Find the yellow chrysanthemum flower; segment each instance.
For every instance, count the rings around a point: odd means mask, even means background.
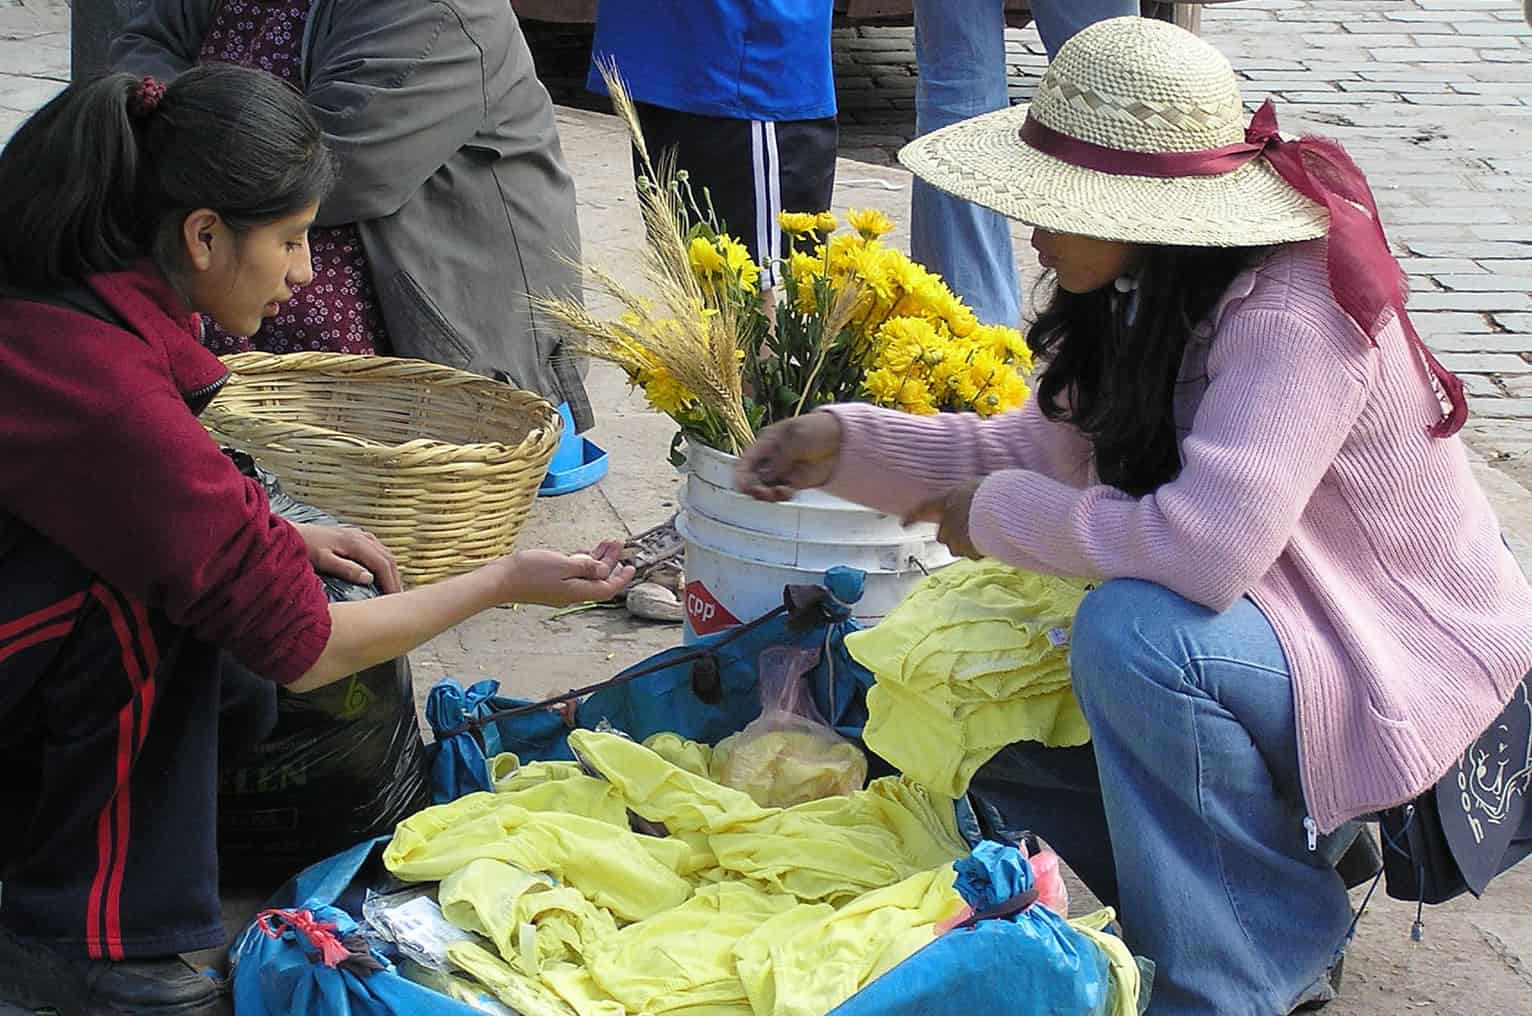
[[[647,373],[642,386],[647,400],[654,409],[671,416],[682,414],[696,403],[696,397],[675,379],[668,371],[661,367],[657,367]]]
[[[839,227],[840,223],[836,216],[828,211],[820,211],[815,217],[815,227],[821,234],[828,235],[835,232]]]
[[[1023,377],[1018,373],[1012,371],[1005,374],[1000,380],[998,385],[1001,402],[1001,411],[1010,411],[1021,407],[1031,393]]]
[[[816,231],[818,220],[814,213],[800,212],[784,212],[779,213],[778,222],[782,230],[797,238],[803,238]]]
[[[751,258],[747,248],[740,242],[729,236],[721,236],[718,241],[728,268],[738,281],[740,288],[749,291],[759,286],[760,269]]]
[[[864,389],[869,398],[876,404],[885,405],[894,405],[903,386],[903,379],[900,374],[888,369],[876,369],[867,374],[864,381]]]
[[[884,213],[876,209],[852,209],[847,212],[847,223],[866,240],[874,240],[892,231],[895,225]]]
[[[926,384],[918,379],[911,378],[904,382],[899,393],[897,401],[898,407],[907,412],[918,415],[931,415],[936,413],[938,409]]]
[[[688,247],[688,256],[693,271],[700,277],[705,279],[720,276],[727,270],[728,265],[723,255],[714,244],[707,239],[699,236],[692,239]]]

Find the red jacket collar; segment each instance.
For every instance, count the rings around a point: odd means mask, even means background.
[[[174,383],[198,413],[228,376],[229,371],[218,358],[201,344],[202,325],[201,316],[190,309],[164,274],[147,261],[128,270],[94,275],[86,279],[91,288],[119,314],[134,332],[164,350]]]

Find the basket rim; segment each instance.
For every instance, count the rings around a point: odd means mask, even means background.
[[[536,455],[544,444],[558,445],[564,424],[555,406],[541,395],[484,376],[427,361],[406,358],[318,352],[276,354],[253,351],[219,357],[230,372],[226,385],[241,375],[249,377],[304,373],[334,377],[358,384],[394,383],[407,375],[417,381],[471,388],[516,410],[533,412],[543,417],[517,445],[496,441],[455,443],[434,438],[418,438],[403,442],[384,442],[313,424],[273,420],[228,406],[215,397],[201,415],[208,430],[226,431],[219,421],[237,425],[242,432],[258,436],[264,444],[281,441],[324,442],[327,455],[367,457],[381,452],[427,454],[434,452],[450,453],[461,459],[475,456],[512,458],[529,452]]]

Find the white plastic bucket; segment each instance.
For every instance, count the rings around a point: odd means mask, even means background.
[[[822,583],[827,569],[842,564],[866,573],[864,596],[852,610],[854,618],[871,625],[887,614],[926,573],[951,563],[953,558],[937,540],[935,525],[904,526],[899,519],[817,491],[803,491],[786,503],[759,502],[740,493],[734,487],[735,457],[695,444],[688,446],[688,459],[676,527],[686,543],[685,642],[756,618],[782,604],[785,585]]]

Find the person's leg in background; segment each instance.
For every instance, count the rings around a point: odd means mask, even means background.
[[[1065,43],[1081,30],[1098,21],[1118,17],[1140,15],[1140,0],[1032,0],[1030,5],[1033,18],[1050,61]]]
[[[916,97],[916,134],[923,135],[967,118],[1005,108],[1009,102],[1005,48],[1004,0],[916,0],[914,6],[915,44],[918,73]],[[941,276],[973,310],[981,322],[1016,327],[1020,323],[1021,293],[1008,219],[998,213],[947,194],[917,178],[912,183],[910,247],[913,259]]]
[[[1157,1009],[1183,1016],[1283,1013],[1328,991],[1330,967],[1339,959],[1352,918],[1346,887],[1332,865],[1355,829],[1343,829],[1309,847],[1300,779],[1291,678],[1284,654],[1268,621],[1248,599],[1218,614],[1155,584],[1115,579],[1090,592],[1076,616],[1071,641],[1071,679],[1090,728],[1120,890],[1122,924],[1128,946],[1158,964],[1153,994]]]
[[[1005,108],[1009,103],[1005,40],[1004,0],[919,0],[914,4],[916,53],[918,69],[916,134],[921,135],[973,116]],[[1022,302],[1009,221],[997,213],[946,194],[920,180],[913,181],[910,248],[914,259],[942,276],[984,323],[1019,325]],[[1050,59],[1074,33],[1098,20],[1139,13],[1138,0],[1032,0],[1032,12]]]

